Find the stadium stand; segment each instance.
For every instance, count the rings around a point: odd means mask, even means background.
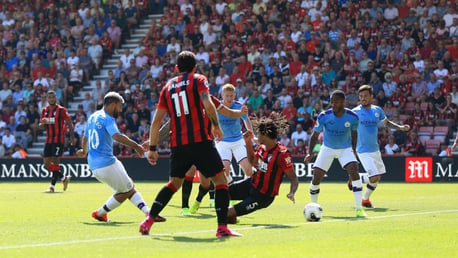
[[[228,81],[236,86],[239,101],[247,102],[251,112],[260,115],[275,111],[285,113],[291,122],[289,138],[299,122],[309,134],[314,120],[321,110],[329,108],[329,93],[338,88],[346,91],[349,107],[356,105],[358,98],[355,89],[363,84],[373,85],[375,95],[374,103],[383,107],[388,117],[396,122],[410,124],[428,151],[437,147],[429,144],[432,140],[450,144],[456,134],[456,114],[458,102],[458,18],[456,1],[391,1],[352,1],[346,0],[312,1],[263,0],[247,1],[186,1],[182,0],[156,1],[109,0],[73,1],[25,1],[9,0],[0,4],[0,83],[3,87],[0,91],[0,135],[4,140],[5,128],[10,128],[18,142],[24,142],[29,156],[40,156],[43,148],[43,132],[36,131],[36,115],[46,103],[43,97],[47,89],[56,89],[61,104],[67,107],[79,128],[84,128],[84,118],[102,106],[101,94],[112,90],[120,92],[126,99],[123,116],[117,119],[119,128],[138,141],[147,140],[149,126],[161,87],[175,74],[174,63],[177,53],[183,49],[194,51],[199,59],[198,71],[209,78],[211,94],[219,96],[219,88]],[[25,142],[16,129],[20,116],[22,105],[31,129],[32,143]],[[390,134],[394,134],[397,144],[402,148],[409,135],[380,129],[379,141],[382,152]],[[117,156],[133,156],[132,150],[120,147],[115,149]],[[262,104],[255,106],[253,92],[259,92],[263,99]],[[75,147],[67,145],[65,155],[72,155],[78,146],[78,141]],[[160,146],[162,153],[168,153],[168,144],[165,140]],[[290,97],[295,108],[284,109]],[[293,141],[289,141],[288,149],[294,150]],[[5,157],[12,154],[6,150]]]

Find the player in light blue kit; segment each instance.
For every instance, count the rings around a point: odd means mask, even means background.
[[[224,134],[222,140],[216,143],[216,147],[224,164],[226,176],[228,177],[228,184],[230,184],[231,179],[229,174],[231,162],[233,156],[242,168],[242,169],[247,176],[252,176],[252,167],[247,158],[247,154],[244,139],[243,141],[242,127],[240,121],[241,118],[245,126],[248,131],[253,131],[251,123],[247,115],[244,115],[239,118],[232,118],[219,113],[218,114],[218,119],[219,119],[221,128]],[[222,88],[223,105],[231,109],[238,110],[242,108],[243,104],[234,100],[236,96],[235,87],[231,84],[225,84]]]
[[[123,165],[113,154],[113,139],[122,144],[132,148],[143,158],[144,148],[129,138],[118,130],[115,119],[122,111],[123,98],[117,92],[108,92],[104,98],[104,105],[102,109],[97,111],[89,117],[85,131],[82,140],[82,149],[77,152],[77,156],[84,157],[88,154],[88,164],[94,175],[99,181],[105,183],[113,189],[114,193],[100,208],[92,213],[92,217],[97,220],[107,222],[107,213],[118,207],[127,199],[128,199],[139,209],[147,215],[149,211],[148,207],[140,193],[136,191],[133,181],[128,175]]]
[[[382,158],[378,143],[378,126],[380,121],[386,126],[390,128],[407,132],[411,129],[409,125],[399,125],[386,118],[384,111],[381,107],[371,104],[373,93],[371,85],[362,85],[358,91],[360,104],[352,110],[359,116],[358,131],[358,137],[356,150],[360,161],[364,169],[367,173],[361,173],[360,176],[362,180],[362,183],[366,183],[366,190],[362,198],[362,206],[369,208],[373,208],[371,201],[369,199],[372,193],[376,188],[378,183],[381,179],[381,175],[387,173]],[[349,189],[352,189],[352,185],[349,181]]]
[[[303,162],[308,163],[312,160],[312,151],[318,139],[320,132],[323,131],[323,144],[313,165],[313,175],[310,187],[310,194],[311,202],[317,202],[320,191],[320,182],[330,167],[334,159],[337,158],[342,166],[347,172],[352,181],[353,191],[357,218],[367,216],[361,206],[362,184],[358,171],[358,164],[355,153],[357,137],[358,117],[353,111],[344,107],[345,97],[344,91],[337,90],[332,93],[331,98],[332,108],[320,113],[315,124],[307,152],[308,152]]]
[[[231,117],[224,115],[220,112],[218,112],[218,117],[220,124],[220,126],[224,134],[222,140],[216,143],[217,150],[223,162],[226,176],[230,185],[232,179],[230,175],[230,167],[233,155],[244,172],[248,176],[252,176],[252,167],[247,158],[247,153],[244,138],[243,140],[242,128],[240,118],[242,120],[247,130],[253,131],[251,122],[246,114],[238,117]],[[222,88],[222,104],[232,110],[242,110],[243,104],[234,100],[236,96],[235,87],[231,84],[225,84]],[[200,201],[195,200],[188,211],[192,214],[196,213],[200,206]],[[199,196],[195,199],[201,199],[203,194],[199,192]],[[214,201],[210,195],[210,207]]]

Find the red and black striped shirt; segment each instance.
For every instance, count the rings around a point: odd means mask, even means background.
[[[211,124],[202,104],[200,97],[201,92],[209,92],[208,82],[206,77],[200,74],[188,73],[175,77],[168,82],[161,92],[158,104],[158,108],[166,109],[171,119],[171,137],[170,141],[171,147],[174,147],[197,143],[213,139],[211,132]]]
[[[275,197],[279,192],[279,188],[281,184],[284,174],[287,171],[293,170],[293,166],[292,159],[289,152],[284,146],[277,142],[276,146],[268,150],[267,151],[266,146],[263,145],[259,146],[255,154],[258,159],[257,171],[252,175],[252,185],[261,193],[271,197]]]
[[[45,124],[46,132],[46,143],[55,143],[64,144],[64,136],[66,131],[66,127],[64,124],[64,122],[71,119],[68,113],[66,108],[61,106],[57,104],[53,110],[49,105],[42,109],[40,120],[44,118],[49,118],[50,120],[54,120],[54,123]]]

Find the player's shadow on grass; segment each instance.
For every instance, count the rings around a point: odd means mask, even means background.
[[[43,192],[43,194],[48,195],[62,194],[65,192],[60,192],[54,191],[56,192]]]
[[[134,222],[121,222],[117,221],[103,222],[99,222],[96,221],[92,222],[82,222],[82,224],[92,226],[114,227],[123,226],[121,225],[126,225],[137,224]]]
[[[246,225],[251,225],[253,227],[260,227],[268,229],[276,229],[293,228],[297,226],[295,226],[280,224],[244,224]],[[237,225],[243,225],[243,224],[237,223]]]
[[[190,216],[189,217],[189,218],[202,219],[207,219],[214,218],[217,216],[214,214],[201,214],[197,213],[195,214],[194,214]]]
[[[228,237],[218,238],[214,237],[208,238],[195,238],[184,236],[162,236],[158,237],[153,237],[153,239],[163,241],[183,242],[196,243],[204,243],[219,242],[224,241],[229,238]]]
[[[366,211],[373,212],[386,212],[390,209],[388,208],[375,207],[375,208],[370,209],[366,209]]]
[[[331,220],[329,219],[334,220],[363,220],[367,218],[359,218],[352,216],[325,216],[320,220],[322,221]]]

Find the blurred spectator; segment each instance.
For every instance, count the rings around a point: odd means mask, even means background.
[[[33,136],[31,128],[27,119],[26,116],[21,116],[18,121],[20,121],[14,133],[16,138],[16,142],[21,143],[21,145],[25,148],[26,148],[30,147],[33,140]]]
[[[5,133],[2,137],[2,144],[4,145],[5,149],[5,155],[12,153],[14,144],[16,143],[16,140],[10,128],[8,127],[6,128],[5,129]]]
[[[296,124],[296,129],[291,135],[291,139],[293,147],[297,147],[298,145],[298,141],[302,139],[303,143],[308,143],[309,137],[309,136],[306,131],[304,131],[302,126],[303,125],[299,124],[297,126]]]
[[[388,142],[384,147],[385,152],[384,153],[388,155],[392,155],[400,152],[401,150],[397,144],[395,142],[395,137],[393,135],[389,135],[388,138]]]
[[[403,154],[406,156],[419,156],[424,155],[424,147],[418,138],[417,133],[413,131],[411,131],[407,140],[405,146],[403,150]]]
[[[86,125],[86,117],[85,115],[81,115],[80,117],[79,115],[79,121],[75,124],[74,131],[80,138],[83,136]]]
[[[102,61],[103,55],[103,49],[98,40],[94,38],[94,39],[91,40],[91,45],[88,47],[87,52],[96,70],[99,70]]]
[[[305,142],[301,139],[300,138],[297,142],[297,144],[294,148],[293,152],[291,153],[294,155],[301,156],[305,156],[307,154],[306,149]]]
[[[110,25],[107,29],[106,31],[111,40],[112,43],[115,49],[117,49],[120,47],[121,39],[122,32],[120,27],[117,24],[115,19],[111,20]],[[104,45],[103,42],[102,45]],[[102,37],[103,39],[103,36]]]
[[[14,147],[13,153],[11,154],[11,158],[18,159],[26,159],[27,155],[27,153],[25,149],[20,145],[22,144],[15,144]]]
[[[3,158],[4,157],[6,152],[4,144],[2,142],[2,135],[0,135],[0,158]]]

